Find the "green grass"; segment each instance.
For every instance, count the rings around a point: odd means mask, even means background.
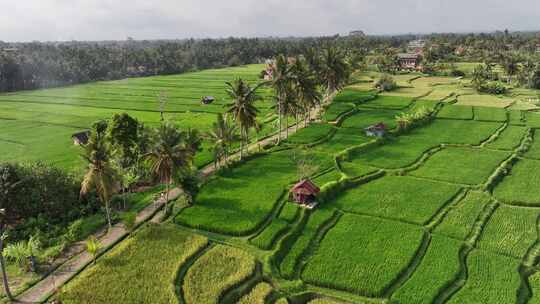
[[[317,177],[312,180],[315,184],[321,187],[327,183],[335,181],[339,181],[342,177],[342,174],[336,169],[331,170],[331,171]]]
[[[531,288],[532,294],[532,296],[529,302],[530,303],[540,303],[540,271],[538,271],[529,277],[529,283]]]
[[[315,237],[320,227],[333,217],[334,212],[330,209],[323,209],[319,208],[310,214],[308,221],[301,233],[301,234],[289,250],[287,254],[280,263],[280,271],[283,276],[287,278],[291,278],[295,275],[296,267],[299,261],[305,253],[314,237]]]
[[[334,127],[328,124],[320,123],[313,123],[307,127],[299,130],[288,138],[287,141],[294,144],[309,144],[320,140],[327,136],[333,129]]]
[[[484,122],[480,122],[461,120],[441,120],[437,119],[432,123],[424,127],[413,130],[411,133],[389,140],[384,146],[378,146],[363,150],[353,155],[352,161],[379,168],[385,168],[390,169],[401,168],[412,164],[420,158],[424,152],[443,143],[448,144],[454,144],[477,145],[488,138],[500,127],[500,123]]]
[[[489,107],[474,107],[474,114],[475,120],[482,121],[486,121],[503,122],[507,121],[507,112],[505,109]]]
[[[447,303],[452,304],[475,303],[515,303],[516,299],[516,292],[520,284],[520,278],[517,270],[520,261],[494,254],[478,250],[474,250],[469,256],[467,260],[468,274],[468,278],[464,286]]]
[[[336,226],[329,231],[302,273],[302,277],[306,282],[321,286],[353,292],[366,296],[380,296],[388,285],[405,269],[417,250],[421,241],[423,233],[419,227],[413,225],[371,217],[345,214],[341,218]]]
[[[473,108],[469,106],[461,106],[445,105],[436,116],[439,118],[458,119],[469,120],[473,119]]]
[[[288,222],[284,220],[280,219],[274,219],[260,234],[250,240],[250,243],[260,248],[260,249],[267,250],[271,249],[277,238],[278,238],[287,230],[288,226]]]
[[[241,282],[254,273],[256,266],[256,262],[254,258],[246,252],[239,249],[222,245],[216,245],[196,261],[189,269],[184,280],[182,288],[186,303],[200,303],[217,304],[225,291]]]
[[[439,292],[444,288],[447,283],[453,279],[460,269],[459,256],[459,252],[462,242],[444,237],[445,236],[433,236],[428,249],[421,263],[411,277],[392,297],[401,304],[432,304]]]
[[[396,127],[395,118],[399,111],[380,109],[360,109],[357,113],[349,117],[342,123],[342,127],[346,128],[350,128],[363,129],[371,125],[376,124],[382,122],[386,124],[388,128],[392,128]]]
[[[299,207],[292,203],[285,203],[281,210],[279,215],[279,219],[282,219],[290,223],[293,223],[298,216],[298,215],[300,211]]]
[[[526,112],[525,116],[526,120],[526,125],[532,128],[540,128],[540,112]]]
[[[372,215],[387,218],[391,218],[421,225],[426,223],[459,191],[458,187],[447,184],[421,180],[408,177],[389,176],[378,179],[345,192],[342,196],[338,197],[333,204],[338,208],[346,212]]]
[[[263,282],[258,284],[247,294],[238,301],[238,304],[264,304],[266,303],[265,299],[269,297],[273,290],[273,287],[269,284],[265,282]]]
[[[426,178],[460,184],[476,185],[484,183],[500,164],[504,160],[510,156],[509,153],[489,150],[462,148],[446,148],[433,155],[417,170],[411,172],[411,175]]]
[[[525,153],[524,157],[529,158],[536,159],[540,160],[540,132],[536,130],[534,132],[534,139],[532,144],[528,151]]]
[[[485,146],[493,149],[506,150],[513,150],[519,146],[522,140],[526,133],[527,129],[526,127],[516,126],[509,125],[505,130],[504,129],[497,139],[493,142]]]
[[[95,120],[110,119],[114,113],[125,112],[150,126],[159,124],[160,118],[156,96],[162,91],[166,92],[169,98],[165,108],[165,118],[174,122],[183,128],[197,128],[203,132],[209,130],[216,118],[216,114],[224,112],[227,99],[225,82],[240,77],[252,83],[259,82],[258,73],[263,69],[263,65],[250,65],[240,67],[208,70],[178,75],[133,78],[125,80],[92,83],[65,87],[13,93],[0,95],[0,161],[45,161],[67,169],[79,170],[84,163],[80,156],[81,150],[73,145],[71,135],[78,131],[88,129]],[[271,111],[270,89],[262,89],[260,94],[267,98],[257,104],[261,110],[261,119]],[[202,165],[209,162],[209,152],[205,151],[197,157],[197,164]],[[201,105],[201,96],[212,95],[216,97],[216,101],[210,105]],[[265,127],[262,135],[272,132],[272,128]]]
[[[331,155],[340,152],[351,147],[363,144],[371,141],[374,139],[364,136],[364,130],[355,129],[339,128],[332,138],[325,142],[314,147],[315,150],[330,154]]]
[[[356,162],[352,162],[344,161],[345,162],[340,162],[340,165],[343,173],[347,175],[347,176],[351,178],[355,178],[367,175],[375,172],[379,169],[372,167],[366,166]]]
[[[540,189],[538,186],[540,182],[540,161],[536,160],[522,159],[517,162],[512,168],[509,175],[505,176],[501,183],[494,189],[494,196],[498,199],[506,203],[529,206],[540,206]]]
[[[508,112],[509,114],[509,121],[510,125],[514,125],[523,126],[526,124],[525,121],[522,120],[522,111],[512,110]]]
[[[198,196],[193,207],[184,209],[175,220],[180,224],[195,228],[234,235],[245,235],[257,228],[264,220],[275,206],[278,199],[296,177],[296,168],[290,157],[291,150],[261,156],[246,162],[225,175],[217,177],[205,185]]]
[[[350,88],[346,88],[340,92],[334,99],[334,103],[338,103],[342,102],[349,103],[351,102],[356,104],[360,104],[365,102],[371,99],[375,98],[375,94],[371,92],[361,91],[354,89]]]
[[[472,229],[477,218],[485,207],[491,200],[490,196],[486,193],[474,191],[470,191],[465,198],[460,201],[455,205],[451,206],[449,211],[441,223],[436,227],[435,232],[443,234],[450,237],[462,240],[465,240]]]
[[[63,290],[62,303],[87,303],[91,304],[102,303],[179,303],[175,290],[175,280],[179,267],[185,263],[187,259],[207,244],[207,239],[201,236],[185,233],[170,225],[162,225],[158,226],[149,226],[115,248],[103,258],[99,259],[95,266],[91,266],[67,285]]]
[[[320,298],[312,300],[307,304],[344,304],[344,302],[339,301],[331,299],[325,298]]]
[[[404,109],[409,106],[412,102],[412,98],[407,97],[395,96],[378,96],[376,99],[366,102],[360,105],[361,109],[362,108],[389,109],[398,110]]]
[[[524,256],[528,249],[537,239],[537,221],[540,211],[533,208],[526,208],[501,205],[492,216],[484,229],[479,243],[478,244],[479,248],[520,259]]]
[[[339,103],[334,102],[327,107],[323,115],[323,119],[326,121],[336,121],[339,117],[340,115],[350,111],[354,109],[355,105],[350,103],[337,102]]]

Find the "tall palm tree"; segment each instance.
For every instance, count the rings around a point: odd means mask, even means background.
[[[168,210],[169,196],[169,192],[173,181],[181,175],[183,170],[191,167],[196,153],[200,148],[201,140],[196,130],[189,130],[183,133],[172,124],[167,122],[161,125],[156,135],[156,141],[154,145],[146,156],[146,158],[150,163],[151,172],[160,182],[166,184],[166,191],[165,198],[166,210]]]
[[[84,176],[81,186],[80,193],[81,197],[87,194],[92,190],[95,190],[100,200],[105,206],[109,230],[112,226],[110,204],[110,200],[112,196],[119,188],[118,177],[110,158],[111,153],[109,144],[105,137],[107,126],[106,121],[101,121],[95,124],[90,137],[88,143],[84,148],[84,153],[82,156],[88,163],[88,170]]]
[[[272,78],[269,84],[273,89],[275,93],[275,99],[278,116],[279,131],[278,138],[278,145],[281,140],[281,135],[283,126],[282,122],[285,115],[285,103],[290,97],[291,89],[290,91],[291,80],[291,76],[290,74],[291,68],[286,57],[281,54],[276,57],[275,61],[272,66]]]
[[[238,126],[240,130],[242,141],[241,139],[240,158],[243,159],[243,151],[245,143],[247,143],[250,129],[258,127],[257,118],[259,111],[255,105],[256,101],[261,100],[261,96],[257,95],[257,90],[263,83],[252,88],[249,84],[239,78],[234,81],[226,83],[228,88],[227,92],[232,101],[232,102],[226,105],[228,108],[227,113],[231,113],[235,122]]]
[[[236,126],[231,123],[230,122],[226,114],[225,116],[220,113],[217,116],[217,121],[213,123],[211,131],[207,133],[207,136],[213,144],[214,165],[217,169],[217,167],[223,158],[226,166],[228,157],[230,145],[235,141],[239,139],[236,132]]]
[[[323,51],[321,58],[321,83],[325,86],[327,98],[336,91],[341,89],[349,80],[351,73],[351,68],[347,62],[345,54],[341,51],[334,47],[329,47]]]
[[[317,81],[315,71],[311,70],[309,64],[305,58],[297,57],[295,62],[291,71],[292,72],[295,89],[298,102],[299,108],[304,115],[306,126],[310,115],[311,109],[319,105],[321,100],[321,95]],[[296,125],[298,126],[298,120]]]

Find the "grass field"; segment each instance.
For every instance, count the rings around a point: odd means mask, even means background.
[[[527,128],[518,126],[514,126],[510,125],[501,133],[495,141],[486,145],[486,147],[494,149],[506,150],[510,151],[515,149],[520,145],[521,141],[526,134]]]
[[[177,297],[174,286],[178,269],[193,255],[207,244],[207,239],[201,236],[185,233],[170,225],[163,225],[159,226],[151,226],[139,232],[101,259],[63,289],[62,298],[62,303],[105,303],[178,303]],[[145,278],[137,280],[133,278]]]
[[[540,188],[538,188],[540,181],[540,161],[524,159],[519,161],[512,169],[510,175],[506,176],[500,184],[494,189],[494,196],[507,203],[520,205],[533,206],[540,206]]]

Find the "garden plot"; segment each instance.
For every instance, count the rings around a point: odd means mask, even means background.
[[[195,228],[229,234],[237,235],[248,234],[259,226],[270,213],[279,198],[285,191],[289,183],[293,182],[296,176],[296,168],[290,156],[291,150],[260,156],[241,165],[228,174],[214,178],[203,187],[193,207],[187,208],[174,220],[183,225]]]
[[[540,206],[540,161],[536,160],[522,159],[517,162],[512,168],[509,175],[505,176],[501,183],[494,189],[494,196],[498,199],[506,203],[518,205],[531,206]]]
[[[436,227],[435,232],[439,233],[461,240],[465,240],[472,229],[475,222],[486,206],[491,201],[491,197],[487,193],[474,191],[470,191],[465,198],[460,201],[455,205],[451,206],[449,211],[440,224]]]
[[[392,129],[396,127],[395,117],[400,111],[386,110],[379,110],[369,109],[365,109],[361,109],[356,113],[345,120],[344,121],[341,126],[344,128],[350,128],[363,129],[367,127],[381,122],[387,125],[388,129]],[[361,130],[359,133],[363,133]]]
[[[473,119],[474,115],[473,112],[473,108],[469,106],[463,106],[445,105],[439,112],[437,115],[438,118],[457,119],[469,120]]]
[[[361,108],[389,109],[397,110],[401,110],[406,108],[412,103],[413,99],[408,97],[390,96],[380,96],[375,99],[364,103],[359,106]]]
[[[400,274],[414,257],[423,237],[423,230],[416,226],[394,221],[389,221],[372,217],[346,214],[342,216],[336,226],[329,231],[308,263],[302,274],[302,279],[311,284],[353,292],[366,296],[381,296],[385,290]]]
[[[439,293],[458,273],[460,269],[459,255],[459,251],[462,245],[462,242],[442,236],[434,235],[432,238],[428,249],[420,264],[411,277],[392,297],[401,304],[429,304],[433,303]]]
[[[484,229],[478,245],[479,248],[520,259],[525,255],[529,247],[531,247],[538,237],[537,231],[538,227],[537,222],[540,210],[532,208],[517,207],[501,205],[492,216]]]
[[[515,259],[479,250],[475,250],[469,254],[467,260],[468,278],[464,285],[447,303],[455,304],[472,303],[515,303],[517,291],[520,285],[520,278],[518,268],[520,261]]]
[[[481,149],[448,147],[431,156],[420,168],[410,173],[414,176],[459,184],[476,185],[481,184],[487,181],[489,177],[502,162],[510,156],[510,153],[506,152]]]
[[[158,303],[177,303],[177,296],[174,285],[179,268],[193,255],[207,245],[207,238],[183,232],[171,225],[148,226],[119,245],[99,260],[96,265],[88,268],[62,289],[62,303],[78,304],[141,303],[153,304]]]
[[[425,224],[444,206],[457,194],[459,188],[455,186],[447,184],[428,181],[407,177],[388,176],[388,177],[381,178],[347,191],[332,204],[346,212],[372,215],[386,218],[390,218],[421,225]]]
[[[520,145],[523,138],[527,132],[527,127],[515,126],[510,125],[499,135],[495,141],[485,146],[489,148],[494,149],[511,151],[515,149]]]
[[[256,269],[256,261],[251,255],[239,249],[222,245],[216,245],[201,257],[189,268],[183,281],[182,288],[186,304],[196,304],[200,303],[217,304],[225,292],[234,286],[246,279],[254,273]]]
[[[473,112],[474,110],[474,116],[475,120],[482,121],[486,121],[503,122],[507,121],[507,111],[504,109],[497,108],[481,107],[474,107]]]
[[[403,135],[389,141],[383,145],[370,147],[353,154],[352,162],[358,162],[362,165],[366,165],[379,168],[394,169],[405,167],[411,165],[419,159],[420,159],[424,152],[443,143],[450,144],[478,145],[483,141],[490,137],[501,125],[498,123],[457,120],[436,120],[428,126],[416,129],[407,135]]]

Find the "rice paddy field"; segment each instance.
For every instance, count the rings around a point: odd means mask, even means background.
[[[463,93],[463,84],[450,77],[424,77],[417,75],[402,75],[397,82],[404,87],[396,92],[374,96],[367,81],[352,85],[337,95],[326,117],[293,135],[279,146],[263,150],[206,181],[192,206],[182,210],[166,224],[144,226],[128,239],[101,257],[62,289],[63,303],[254,303],[277,304],[338,303],[398,303],[402,304],[431,303],[488,304],[495,303],[538,303],[540,292],[540,138],[535,131],[540,127],[540,114],[500,106],[502,101],[497,98],[490,101],[483,95],[477,102],[447,101],[446,96]],[[172,90],[169,115],[180,123],[207,128],[224,101],[223,82],[236,72],[255,82],[257,65],[181,75],[105,83],[0,96],[1,107],[15,106],[8,114],[15,118],[1,120],[11,135],[0,136],[11,148],[0,147],[5,157],[15,149],[30,143],[37,149],[43,139],[28,136],[21,139],[16,136],[20,123],[30,129],[40,124],[66,134],[84,127],[95,118],[110,116],[114,108],[124,108],[149,123],[158,122],[153,95],[159,89],[183,81],[205,82],[210,93],[202,89]],[[289,190],[301,178],[294,161],[299,155],[310,156],[315,165],[310,179],[320,188],[319,206],[311,211],[289,201]],[[435,108],[432,119],[405,133],[396,132],[395,116],[426,105]],[[88,116],[75,112],[46,116],[37,122],[15,110],[16,103],[20,108],[44,111],[49,104],[54,107],[89,108]],[[77,162],[64,151],[75,151],[68,139],[61,153],[44,154],[52,161],[69,166]],[[385,139],[366,136],[363,128],[382,121],[389,127]],[[217,96],[216,104],[206,107],[197,102],[200,94]],[[270,114],[269,103],[262,102],[263,112]],[[85,88],[93,86],[101,88],[99,94]],[[48,131],[35,130],[45,138]],[[138,102],[130,98],[141,93]],[[85,90],[88,95],[82,98],[78,95]]]

